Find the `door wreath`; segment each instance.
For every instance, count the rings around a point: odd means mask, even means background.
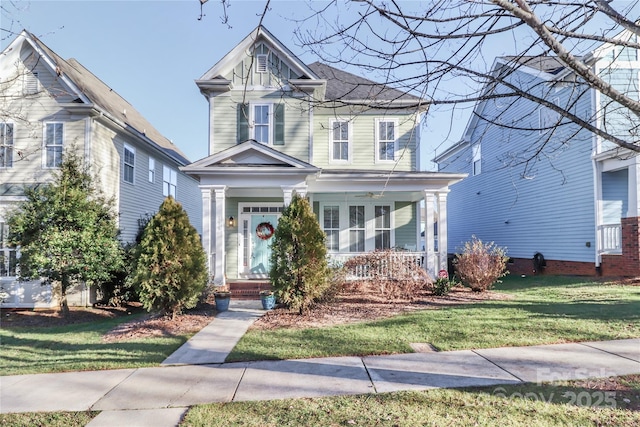
[[[267,222],[263,222],[259,224],[258,224],[256,228],[256,236],[262,240],[267,240],[273,236],[274,232],[274,228],[271,223]]]

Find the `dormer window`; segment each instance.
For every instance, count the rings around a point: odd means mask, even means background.
[[[257,56],[256,71],[258,73],[265,73],[267,72],[268,56],[267,54],[258,54]]]

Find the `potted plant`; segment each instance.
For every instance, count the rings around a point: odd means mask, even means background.
[[[231,292],[227,286],[218,286],[214,291],[214,297],[215,301],[216,309],[219,312],[227,311],[228,310],[231,297]]]
[[[275,296],[273,291],[269,290],[264,290],[260,291],[260,296],[263,309],[268,310],[272,310],[275,306]]]

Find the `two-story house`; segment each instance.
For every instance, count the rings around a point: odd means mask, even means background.
[[[74,59],[65,60],[50,49],[31,33],[24,31],[0,53],[0,174],[0,280],[5,296],[3,306],[23,307],[56,305],[50,288],[37,282],[23,283],[15,281],[19,253],[7,244],[6,214],[23,198],[23,188],[49,183],[67,150],[76,150],[89,165],[103,193],[114,199],[118,212],[118,223],[123,243],[133,241],[138,231],[140,218],[155,213],[166,196],[172,195],[184,206],[194,226],[200,230],[202,209],[198,180],[180,171],[180,167],[190,163],[178,147],[160,133],[128,102]],[[75,299],[70,295],[69,303],[89,302],[84,292]]]
[[[470,177],[452,187],[449,199],[449,252],[455,254],[472,235],[507,248],[511,261],[509,269],[512,273],[525,274],[537,273],[621,276],[640,276],[640,187],[640,158],[635,152],[621,148],[570,121],[551,109],[518,95],[488,99],[477,104],[461,140],[436,157],[440,170],[455,173],[468,172]],[[623,139],[637,141],[638,117],[585,84],[555,57],[502,57],[495,61],[493,71],[505,77],[507,82],[532,94],[550,101],[589,123]],[[621,92],[637,99],[640,67],[637,50],[604,44],[583,58],[593,71]],[[491,84],[485,88],[498,94],[511,93],[504,85]]]
[[[395,248],[406,249],[424,261],[432,274],[446,265],[446,203],[449,186],[463,178],[463,174],[419,171],[420,119],[429,106],[426,100],[321,63],[305,64],[264,27],[258,27],[196,81],[209,106],[209,156],[181,169],[200,180],[203,208],[203,241],[214,283],[220,285],[232,280],[267,278],[269,269],[270,240],[284,207],[295,193],[308,197],[325,233],[328,252],[337,261],[369,251]],[[441,254],[434,251],[433,223],[436,209],[439,213]],[[419,247],[421,227],[421,202],[425,203],[427,240],[424,251]]]

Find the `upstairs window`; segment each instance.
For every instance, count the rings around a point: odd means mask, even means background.
[[[262,103],[253,103],[249,104],[238,104],[237,126],[237,143],[239,144],[247,140],[252,139],[267,145],[285,145],[284,116],[284,104]]]
[[[382,119],[376,119],[376,131],[375,135],[376,139],[376,161],[395,161],[395,153],[397,149],[397,134],[396,136],[397,121]]]
[[[135,149],[125,144],[124,146],[123,167],[123,181],[133,184],[134,183],[135,167]]]
[[[481,156],[481,144],[477,144],[472,146],[472,156],[473,154],[472,163],[472,168],[473,176],[479,175],[481,172],[481,165],[482,161]]]
[[[155,159],[151,157],[149,157],[148,166],[148,179],[150,183],[154,183],[155,179]]]
[[[45,130],[45,167],[50,168],[56,168],[60,166],[62,162],[63,148],[63,142],[64,138],[63,133],[64,130],[63,123],[46,123]]]
[[[177,180],[177,171],[163,164],[163,195],[166,197],[171,195],[174,199],[176,198]]]
[[[0,168],[11,168],[13,165],[13,123],[0,123]]]
[[[347,162],[351,159],[349,155],[350,149],[350,127],[348,121],[340,120],[332,120],[330,123],[330,160],[338,162]]]

